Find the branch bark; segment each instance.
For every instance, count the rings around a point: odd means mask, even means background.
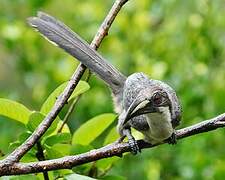
[[[57,99],[53,107],[42,122],[28,139],[20,146],[16,149],[4,159],[5,160],[0,161],[0,165],[4,164],[11,165],[14,163],[19,161],[34,145],[47,130],[55,119],[61,110],[67,102],[67,101],[74,90],[86,69],[86,68],[83,64],[79,64],[75,72],[72,76],[67,86],[63,92]],[[111,9],[104,20],[94,38],[90,46],[96,50],[97,50],[105,36],[108,34],[108,31],[115,18],[122,7],[128,0],[116,0]]]
[[[48,160],[39,162],[25,163],[16,163],[10,166],[4,164],[0,164],[0,176],[7,175],[15,175],[41,172],[62,169],[70,169],[76,166],[90,162],[91,162],[105,158],[108,158],[114,156],[121,156],[123,153],[131,151],[128,143],[113,143],[99,149],[89,151],[89,152],[78,155],[72,156],[68,156],[52,160]],[[178,139],[182,139],[185,138],[202,133],[214,130],[218,128],[225,127],[225,113],[218,116],[208,120],[203,121],[194,125],[178,130],[176,133]],[[138,143],[140,149],[148,148],[152,148],[161,144],[152,145],[143,141],[144,140],[139,140]]]

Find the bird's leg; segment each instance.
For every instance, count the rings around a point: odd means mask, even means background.
[[[133,136],[132,136],[130,128],[126,128],[128,129],[124,129],[123,132],[128,139],[128,142],[131,149],[131,153],[135,155],[139,152],[141,152],[141,150],[138,145],[137,142]]]
[[[141,152],[139,147],[138,146],[138,145],[134,137],[132,136],[130,126],[125,123],[124,125],[124,123],[127,113],[128,112],[124,111],[120,114],[118,121],[117,129],[118,133],[119,131],[120,137],[116,142],[118,142],[118,143],[123,141],[126,136],[128,138],[128,142],[132,151],[132,154],[137,154],[137,152]]]

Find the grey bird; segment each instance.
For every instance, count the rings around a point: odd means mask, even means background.
[[[42,12],[38,12],[37,17],[32,17],[28,18],[28,24],[30,25],[39,32],[47,39],[51,42],[64,50],[77,59],[86,66],[93,72],[96,74],[108,85],[112,92],[115,110],[119,115],[117,129],[121,137],[120,142],[127,136],[132,153],[135,154],[140,150],[136,141],[131,133],[131,127],[143,133],[145,138],[144,140],[152,144],[159,143],[166,141],[172,144],[176,144],[175,127],[178,126],[181,119],[181,107],[175,91],[168,85],[162,81],[150,79],[143,73],[134,73],[127,77],[125,76],[109,63],[96,51],[90,47],[90,45],[64,24],[48,14]]]

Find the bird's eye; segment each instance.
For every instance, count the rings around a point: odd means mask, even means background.
[[[154,103],[154,104],[159,105],[161,104],[163,99],[160,93],[158,92],[157,92],[153,95],[152,99]]]

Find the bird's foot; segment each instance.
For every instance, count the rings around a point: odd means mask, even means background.
[[[128,142],[131,149],[131,153],[134,155],[136,155],[139,151],[141,154],[141,150],[138,145],[136,140],[134,138],[132,139],[128,139]]]
[[[128,139],[128,143],[131,149],[131,153],[134,155],[135,155],[139,152],[141,152],[141,150],[138,145],[136,140],[135,139],[132,135],[130,129],[124,129],[124,136],[125,134]]]
[[[169,144],[173,144],[171,145],[177,144],[177,138],[175,132],[173,132],[171,136],[172,137],[170,137],[166,140],[168,143]]]

